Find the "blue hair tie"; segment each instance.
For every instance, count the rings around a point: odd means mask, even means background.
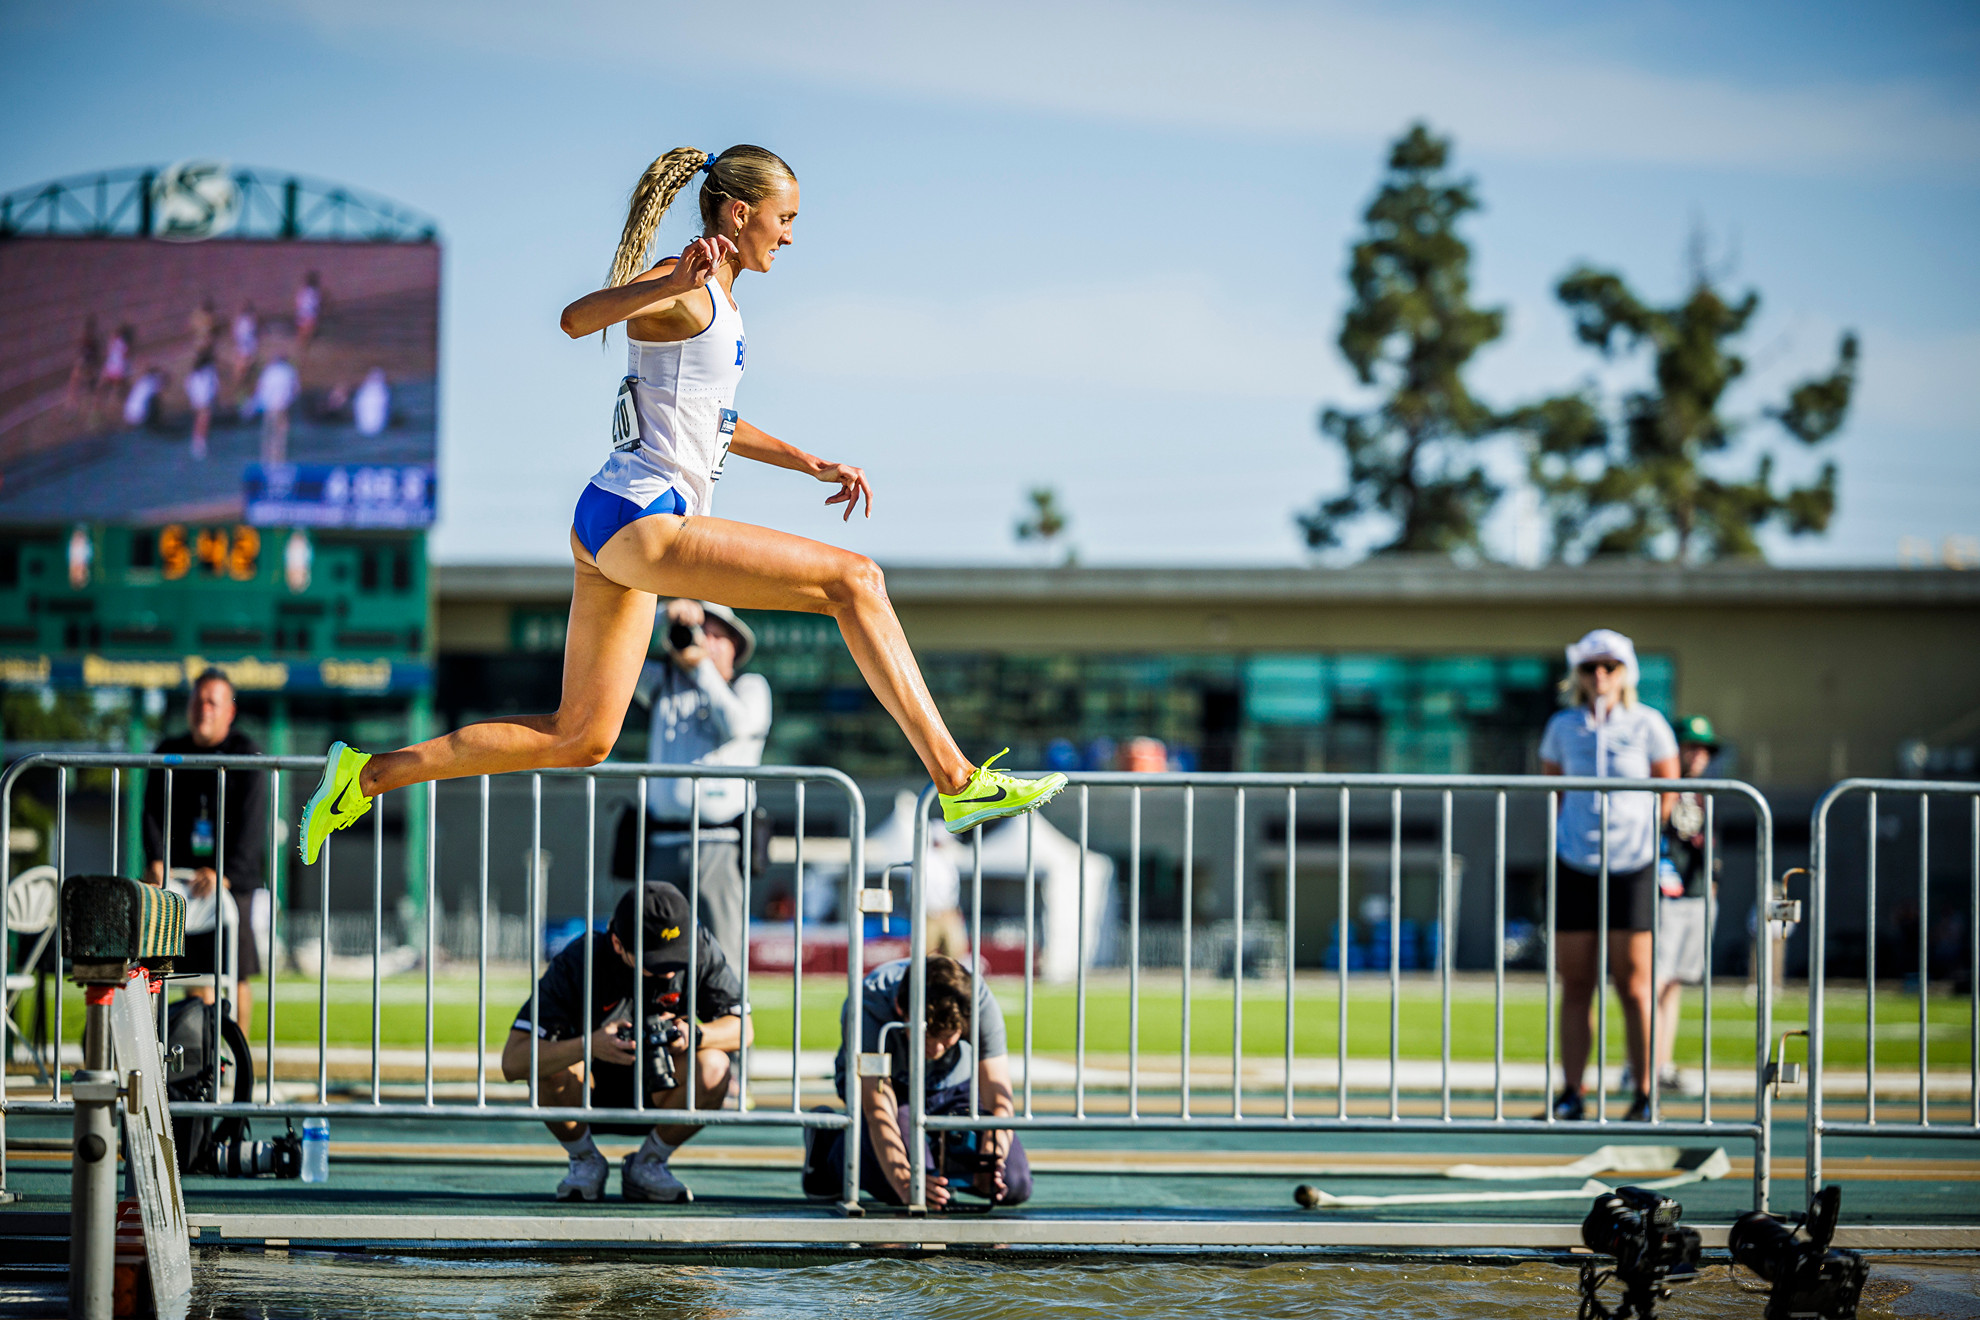
[[[712,175],[713,170],[716,162],[716,157],[712,154],[703,163],[699,168],[701,172],[706,172]]]

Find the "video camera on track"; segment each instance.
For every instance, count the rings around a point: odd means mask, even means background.
[[[1681,1223],[1682,1204],[1651,1190],[1638,1187],[1623,1187],[1596,1198],[1582,1226],[1582,1240],[1589,1250],[1615,1258],[1614,1270],[1599,1270],[1591,1263],[1581,1267],[1579,1320],[1647,1320],[1655,1315],[1656,1302],[1669,1296],[1669,1283],[1690,1281],[1697,1273],[1701,1235]],[[1599,1301],[1598,1288],[1612,1277],[1625,1291],[1620,1305],[1612,1312]]]
[[[1840,1187],[1832,1184],[1817,1192],[1805,1215],[1790,1221],[1758,1210],[1742,1215],[1731,1228],[1728,1245],[1734,1260],[1771,1285],[1765,1320],[1786,1320],[1790,1317],[1817,1317],[1821,1320],[1854,1320],[1868,1270],[1859,1253],[1830,1247],[1839,1217]]]

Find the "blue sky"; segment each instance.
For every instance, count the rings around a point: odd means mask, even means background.
[[[107,166],[212,156],[318,176],[378,192],[439,217],[447,246],[443,355],[443,516],[433,544],[442,560],[559,560],[576,492],[599,461],[622,349],[564,340],[556,313],[603,276],[636,174],[667,147],[757,141],[791,160],[804,185],[796,244],[773,273],[738,285],[752,340],[743,416],[817,453],[866,465],[880,494],[875,518],[846,529],[818,507],[824,487],[748,463],[724,474],[721,512],[850,545],[893,563],[1022,561],[1010,532],[1027,486],[1056,484],[1087,562],[1301,562],[1292,514],[1338,487],[1341,465],[1312,425],[1319,405],[1361,401],[1332,344],[1344,300],[1344,252],[1389,140],[1417,116],[1450,134],[1487,207],[1471,227],[1478,298],[1509,308],[1509,335],[1479,359],[1475,387],[1506,404],[1595,375],[1549,291],[1579,259],[1616,267],[1652,297],[1680,291],[1688,236],[1702,226],[1720,263],[1764,294],[1737,412],[1756,413],[1790,381],[1824,366],[1845,326],[1865,342],[1860,404],[1839,444],[1843,503],[1830,537],[1774,546],[1780,562],[1894,563],[1900,536],[1980,535],[1980,10],[1967,5],[1631,4],[1040,3],[675,6],[499,0],[169,0],[152,4],[17,3],[0,10],[0,189]],[[1513,500],[1491,529],[1502,554],[1527,545]],[[675,248],[689,236],[686,205],[662,234]]]

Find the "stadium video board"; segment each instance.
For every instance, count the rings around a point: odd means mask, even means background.
[[[273,241],[220,238],[195,243],[131,237],[17,236],[0,241],[0,524],[191,524],[422,529],[435,514],[437,340],[440,254],[436,242]]]

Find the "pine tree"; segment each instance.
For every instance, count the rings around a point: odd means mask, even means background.
[[[1554,559],[1612,556],[1694,562],[1763,556],[1757,532],[1773,523],[1795,536],[1826,531],[1836,504],[1836,466],[1828,461],[1808,484],[1776,490],[1774,453],[1762,449],[1748,476],[1727,475],[1750,420],[1723,416],[1724,397],[1745,373],[1747,363],[1731,346],[1746,331],[1761,302],[1751,289],[1733,302],[1721,293],[1701,256],[1694,255],[1691,289],[1681,301],[1664,308],[1645,303],[1617,274],[1582,266],[1561,279],[1556,294],[1573,315],[1576,337],[1608,358],[1647,349],[1652,354],[1652,381],[1624,395],[1613,419],[1592,387],[1519,409],[1512,422],[1531,439],[1530,471],[1552,514]],[[1793,387],[1782,405],[1761,410],[1799,443],[1812,449],[1834,435],[1847,417],[1857,371],[1858,340],[1845,332],[1832,370]]]
[[[1377,552],[1482,553],[1480,527],[1501,492],[1478,463],[1473,446],[1501,425],[1493,410],[1472,397],[1461,376],[1472,355],[1503,333],[1503,310],[1475,308],[1469,302],[1469,247],[1457,232],[1459,220],[1479,207],[1471,181],[1448,173],[1451,144],[1418,122],[1393,144],[1381,186],[1364,214],[1365,232],[1351,247],[1349,281],[1354,294],[1337,341],[1361,383],[1385,388],[1387,396],[1376,409],[1358,413],[1330,407],[1321,413],[1320,430],[1341,444],[1348,462],[1348,489],[1296,518],[1310,548],[1339,545],[1345,524],[1371,514],[1385,516],[1394,528],[1392,539]]]

